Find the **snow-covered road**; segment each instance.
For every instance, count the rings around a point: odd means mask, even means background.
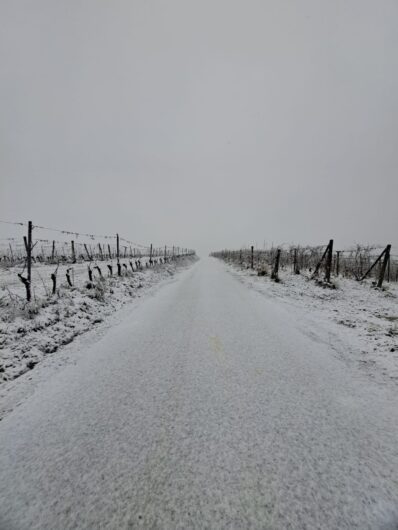
[[[352,365],[343,364],[326,341],[318,342],[300,329],[293,310],[242,285],[216,259],[204,259],[129,312],[127,318],[95,342],[73,365],[66,366],[37,387],[33,395],[0,422],[0,529],[7,530],[123,529],[127,528],[184,529],[260,528],[265,529],[398,529],[398,398],[395,388],[374,383]]]

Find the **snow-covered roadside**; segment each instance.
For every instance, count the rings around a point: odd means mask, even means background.
[[[296,309],[295,313],[297,324],[304,332],[330,344],[342,360],[348,362],[353,361],[375,381],[390,381],[398,384],[398,285],[385,283],[385,290],[375,290],[369,282],[360,283],[350,279],[340,278],[334,281],[336,289],[324,288],[318,285],[305,274],[295,275],[288,271],[281,271],[279,275],[282,282],[276,283],[270,280],[269,276],[259,277],[256,272],[249,269],[242,269],[233,265],[227,265],[228,269],[245,284],[270,297],[274,297]]]
[[[78,336],[88,331],[133,299],[142,296],[150,288],[164,279],[172,276],[179,270],[192,264],[197,258],[185,257],[163,265],[158,265],[140,272],[129,273],[121,278],[115,277],[103,279],[96,277],[90,290],[84,285],[72,288],[62,285],[55,296],[44,296],[28,305],[18,307],[14,305],[2,306],[0,310],[0,385],[14,379],[30,370],[47,355],[55,352],[61,347],[72,342]]]

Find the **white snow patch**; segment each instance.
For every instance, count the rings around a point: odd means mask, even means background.
[[[228,265],[229,270],[244,283],[259,292],[289,304],[291,310],[298,309],[295,313],[298,326],[307,334],[330,344],[339,356],[346,361],[353,361],[372,378],[378,381],[387,381],[398,383],[398,285],[394,283],[386,284],[383,290],[374,289],[370,281],[361,283],[354,280],[339,277],[334,282],[336,289],[325,288],[318,285],[305,273],[296,275],[288,271],[280,271],[280,283],[273,282],[268,276],[258,277],[257,272],[249,269],[242,269],[233,265]]]

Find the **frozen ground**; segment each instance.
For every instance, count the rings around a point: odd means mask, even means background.
[[[248,288],[220,262],[212,258],[200,261],[138,304],[128,305],[110,319],[123,312],[123,319],[110,328],[87,333],[22,376],[10,383],[7,400],[17,396],[19,405],[0,422],[0,526],[1,530],[106,529],[150,528],[157,529],[257,529],[396,530],[398,522],[398,398],[396,385],[388,378],[381,383],[368,377],[355,362],[346,362],[330,341],[326,318],[317,323],[312,313],[281,299]],[[342,334],[341,345],[352,336]],[[56,358],[64,360],[62,366],[55,366]],[[336,329],[352,329],[336,323]]]
[[[142,261],[144,268],[142,272],[123,271],[123,277],[117,278],[116,263],[113,262],[114,277],[108,278],[105,271],[107,262],[99,263],[104,277],[103,281],[99,276],[98,272],[94,270],[94,280],[91,289],[88,289],[87,263],[74,264],[74,288],[68,287],[64,273],[68,266],[62,265],[58,272],[59,288],[56,295],[52,296],[50,275],[55,269],[55,265],[37,265],[33,267],[34,289],[34,299],[28,306],[24,301],[24,287],[17,277],[18,268],[0,269],[0,387],[7,381],[11,380],[30,370],[47,355],[55,352],[61,347],[73,341],[76,337],[102,322],[112,313],[136,297],[140,297],[153,285],[175,273],[177,269],[191,263],[191,258],[183,258],[147,269],[145,257]],[[128,264],[128,259],[121,262]]]
[[[270,280],[269,276],[259,277],[256,272],[234,266],[229,266],[230,271],[242,282],[267,296],[296,308],[296,318],[299,323],[302,318],[304,333],[317,335],[319,340],[325,340],[344,362],[355,362],[370,377],[380,382],[387,381],[398,383],[398,283],[384,283],[385,289],[379,290],[372,288],[371,282],[360,283],[354,280],[341,278],[333,281],[337,288],[331,289],[320,287],[305,274],[296,275],[284,270],[280,274],[281,283],[276,283]]]

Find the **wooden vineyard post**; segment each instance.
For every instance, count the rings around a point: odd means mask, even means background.
[[[72,239],[71,244],[72,258],[72,262],[75,263],[76,263],[76,259],[75,248],[74,242]]]
[[[254,247],[252,244],[251,249],[251,269],[254,269]]]
[[[391,244],[390,244],[386,246],[386,247],[366,272],[360,279],[360,281],[363,281],[370,273],[380,261],[386,254],[388,255],[387,262],[385,259],[380,269],[379,276],[378,287],[381,279],[381,283],[380,286],[382,285],[384,277],[385,270],[385,266],[383,272],[383,268],[384,262],[386,266],[389,260],[390,256]]]
[[[341,251],[337,251],[336,254],[336,275],[338,278],[340,271],[340,255]]]
[[[102,261],[103,259],[103,254],[102,247],[100,243],[98,243],[99,251],[101,259]]]
[[[27,259],[27,279],[28,283],[27,290],[27,300],[30,301],[31,299],[31,274],[32,252],[32,232],[33,228],[32,221],[28,221],[28,238]]]
[[[10,242],[9,244],[9,245],[11,260],[12,265],[14,261],[12,246]]]
[[[325,250],[321,258],[317,264],[314,271],[312,275],[312,278],[314,278],[317,276],[322,263],[325,258],[326,254],[327,255],[329,247],[329,245],[328,245]]]
[[[325,275],[325,281],[330,284],[331,271],[332,267],[333,249],[333,240],[330,240],[329,243],[328,247],[328,251],[326,260]]]
[[[117,252],[117,262],[118,276],[121,276],[121,272],[120,257],[119,237],[119,234],[116,234]]]
[[[55,258],[55,242],[53,239],[52,246],[52,262],[54,262]]]
[[[389,262],[390,258],[391,245],[389,243],[386,248],[384,252],[384,257],[380,271],[379,277],[377,285],[378,288],[381,288],[383,283],[384,278],[387,266]]]
[[[150,248],[150,254],[149,259],[150,257],[149,261],[149,264],[152,265],[152,257],[153,247],[151,243]]]
[[[298,253],[297,248],[294,249],[293,264],[293,270],[294,274],[300,274],[299,268],[298,265]]]
[[[89,262],[90,260],[91,262],[92,258],[89,252],[88,248],[86,244],[84,244],[84,247],[86,251],[88,258]]]
[[[274,268],[272,272],[271,279],[272,279],[277,282],[279,282],[279,278],[278,274],[279,270],[279,266],[281,250],[278,247],[275,259]]]
[[[108,253],[109,259],[112,259],[112,256],[110,244],[108,244]]]

